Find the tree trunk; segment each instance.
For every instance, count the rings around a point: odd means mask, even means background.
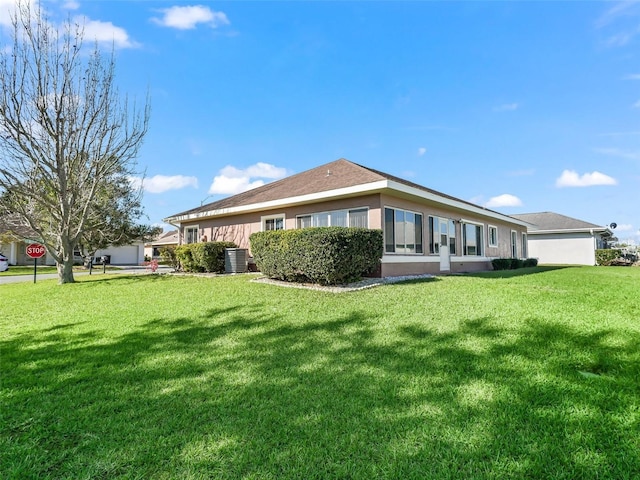
[[[62,263],[58,262],[57,264],[58,280],[58,284],[74,283],[73,268],[74,263],[73,252],[73,248],[68,246],[65,249],[63,246],[62,259]]]

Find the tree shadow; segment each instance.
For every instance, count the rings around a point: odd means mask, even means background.
[[[465,276],[487,279],[506,278],[511,278],[536,274],[569,268],[576,268],[569,266],[539,266],[537,267],[530,267],[511,270],[500,270],[494,271],[476,272],[465,274]]]
[[[2,446],[9,478],[112,478],[116,477],[167,478],[631,478],[640,473],[640,420],[637,414],[640,336],[635,330],[622,339],[618,332],[604,328],[586,333],[539,318],[529,318],[525,330],[513,330],[489,317],[468,317],[454,330],[442,331],[439,326],[417,321],[383,328],[384,314],[374,315],[356,309],[319,319],[287,317],[260,300],[230,307],[194,309],[192,316],[158,316],[118,337],[103,338],[101,331],[74,332],[71,324],[21,334],[0,344],[3,368]]]

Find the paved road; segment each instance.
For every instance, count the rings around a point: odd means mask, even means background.
[[[147,274],[151,273],[150,270],[145,267],[139,266],[116,266],[112,265],[112,267],[117,267],[117,270],[107,270],[105,274]],[[23,282],[33,282],[33,274],[27,275],[23,275],[5,276],[0,272],[0,285],[5,284]],[[52,279],[56,279],[59,277],[54,273],[52,274],[37,274],[36,281]],[[157,272],[160,273],[167,273],[173,270],[171,267],[159,266]],[[92,275],[102,276],[103,275],[101,267],[94,267]],[[78,271],[74,273],[74,277],[86,275],[90,275],[88,271]]]

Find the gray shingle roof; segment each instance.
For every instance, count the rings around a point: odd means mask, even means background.
[[[540,212],[538,213],[514,214],[510,215],[515,218],[529,223],[535,225],[535,229],[542,230],[566,230],[587,229],[591,229],[595,228],[600,229],[605,229],[605,227],[563,215],[552,212]]]
[[[474,204],[385,173],[380,171],[368,168],[342,158],[320,166],[282,179],[245,192],[172,215],[168,219],[201,213],[250,205],[305,195],[313,194],[387,180],[393,181],[451,200],[463,203],[475,207],[479,207]],[[498,213],[487,209],[483,209],[489,212]]]

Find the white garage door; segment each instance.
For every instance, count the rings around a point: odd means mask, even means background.
[[[116,265],[137,265],[142,261],[139,257],[140,246],[130,246],[112,247],[96,252],[96,257],[99,257],[103,255],[111,255],[110,263]]]

